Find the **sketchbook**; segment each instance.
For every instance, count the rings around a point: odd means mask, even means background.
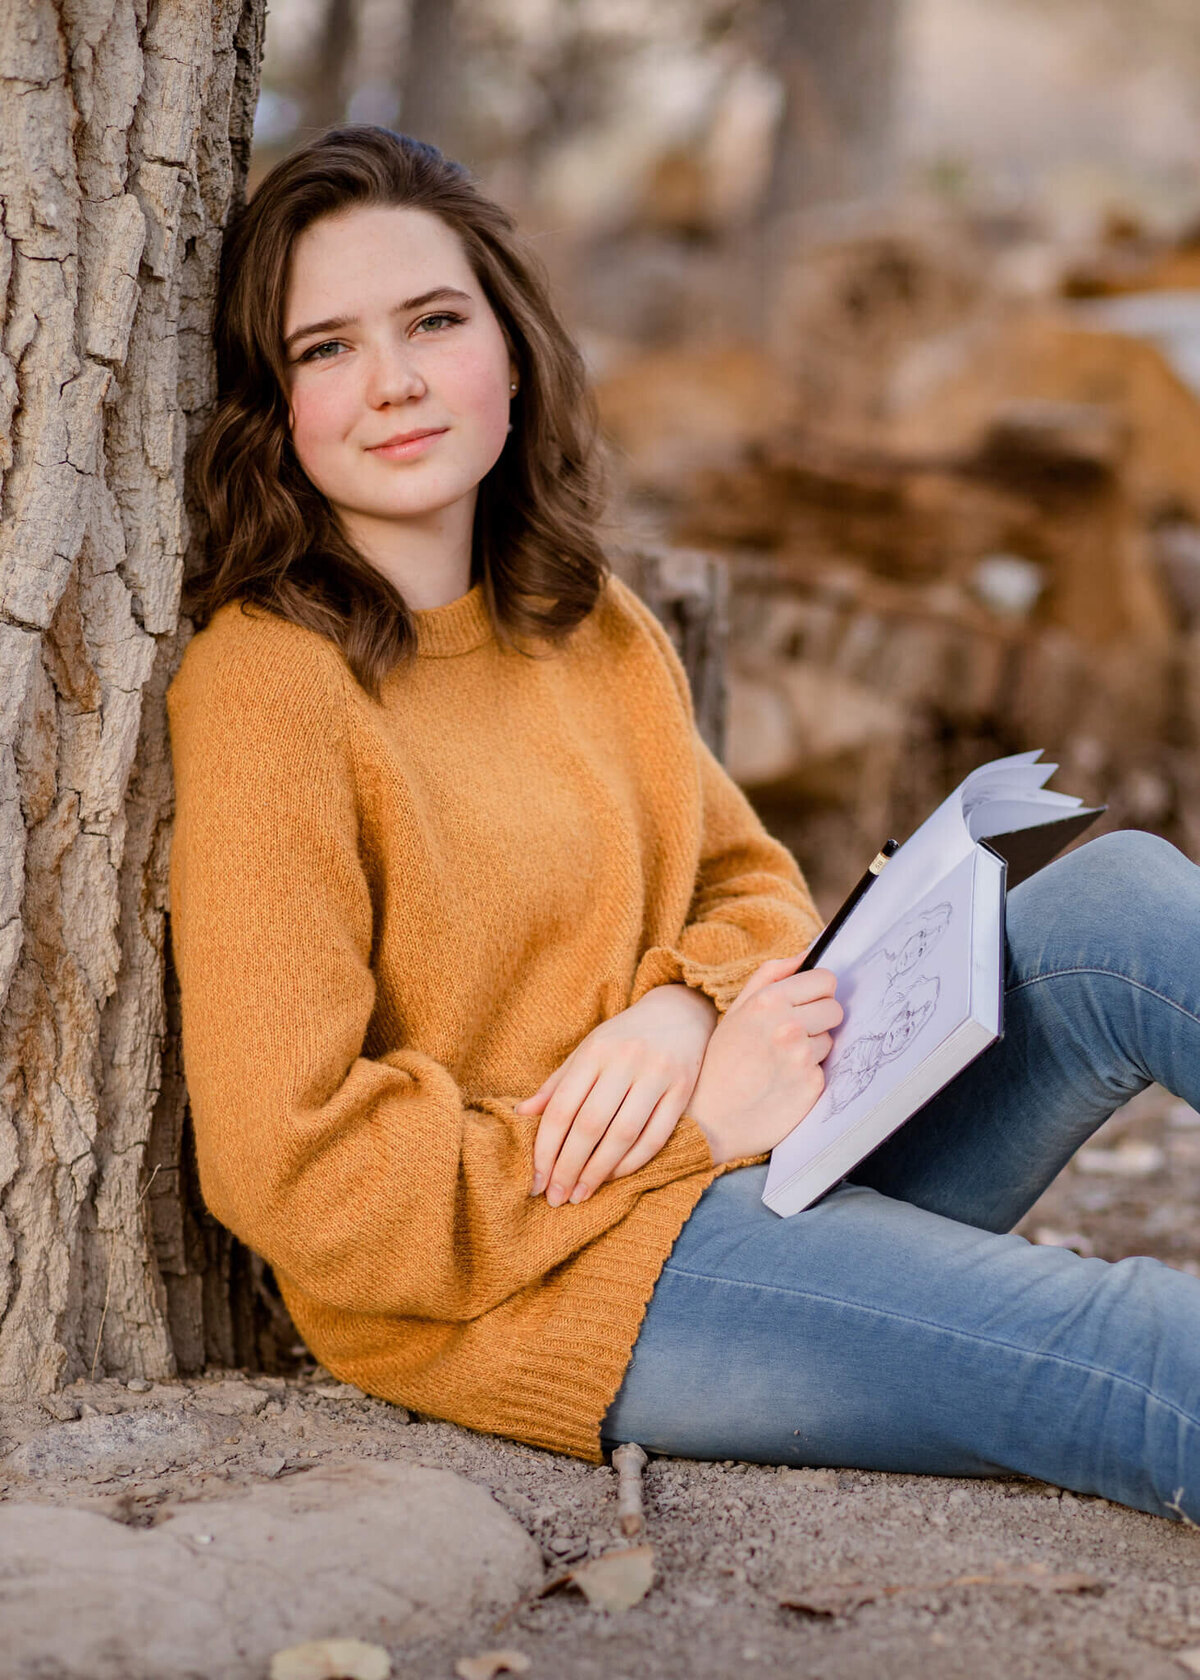
[[[1040,749],[995,761],[974,770],[897,851],[833,940],[819,964],[839,975],[838,996],[845,1012],[824,1065],[825,1087],[813,1109],[773,1150],[762,1200],[781,1216],[800,1212],[828,1191],[1003,1033],[1004,904],[1007,890],[1037,871],[1096,820],[1103,810],[1043,787],[1057,766],[1040,762]]]

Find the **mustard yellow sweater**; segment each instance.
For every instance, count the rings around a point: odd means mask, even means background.
[[[717,1171],[700,1127],[685,1114],[667,1145],[640,1171],[556,1210],[528,1194],[537,1119],[512,1112],[594,1027],[660,984],[685,981],[725,1008],[760,961],[804,948],[820,922],[793,856],[772,838],[696,732],[685,673],[663,628],[631,589],[610,578],[595,609],[564,645],[536,661],[502,648],[493,635],[479,584],[451,604],[417,613],[419,658],[386,678],[381,705],[368,699],[329,640],[258,608],[228,603],[190,643],[167,695],[177,797],[170,875],[171,938],[182,991],[183,1047],[204,1198],[215,1216],[272,1264],[287,1305],[313,1353],[342,1379],[435,1416],[598,1461],[602,1418],[622,1380],[650,1293],[680,1228]]]

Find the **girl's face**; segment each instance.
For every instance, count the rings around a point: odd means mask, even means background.
[[[404,522],[444,523],[447,509],[473,514],[477,485],[499,458],[505,442],[515,370],[501,329],[454,231],[430,212],[408,208],[359,206],[309,225],[293,246],[283,316],[292,440],[300,466],[353,533]]]

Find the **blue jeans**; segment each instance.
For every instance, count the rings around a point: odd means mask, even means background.
[[[766,1167],[739,1168],[712,1183],[684,1227],[654,1289],[624,1380],[602,1425],[605,1441],[635,1440],[651,1451],[687,1457],[974,1476],[1019,1472],[1151,1512],[1200,1520],[1200,1280],[1144,1256],[1110,1263],[1007,1235],[1074,1152],[1117,1107],[1155,1080],[1200,1109],[1200,868],[1152,835],[1126,831],[1096,840],[1052,864],[1009,895],[1004,1036],[819,1204],[787,1219],[761,1204]]]

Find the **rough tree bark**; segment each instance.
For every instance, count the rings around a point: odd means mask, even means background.
[[[182,650],[178,604],[189,530],[182,494],[184,451],[213,392],[210,325],[221,231],[243,189],[257,92],[265,0],[8,0],[0,9],[0,494],[0,1394],[42,1393],[81,1373],[163,1376],[234,1339],[228,1292],[229,1246],[205,1235],[185,1206],[182,1084],[164,974],[166,881],[172,799],[163,694]]]

